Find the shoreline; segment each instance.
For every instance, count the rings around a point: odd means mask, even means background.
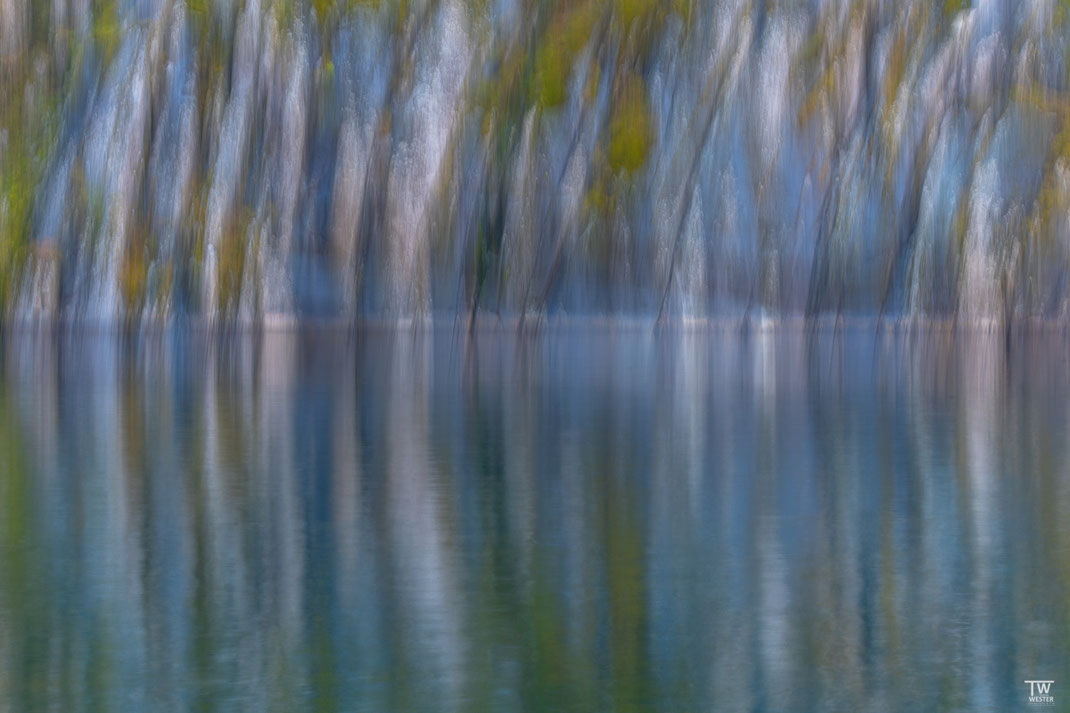
[[[924,316],[892,317],[875,315],[757,316],[672,317],[660,321],[654,316],[602,315],[481,315],[471,322],[464,315],[389,318],[371,317],[354,320],[270,316],[258,321],[225,322],[199,318],[174,318],[163,321],[148,321],[132,326],[108,322],[95,322],[72,319],[14,320],[0,325],[0,334],[13,338],[53,334],[146,337],[180,334],[215,336],[246,336],[276,334],[427,333],[448,331],[460,334],[533,336],[546,333],[565,333],[581,330],[591,333],[742,334],[810,332],[831,332],[871,330],[879,334],[941,334],[945,335],[1044,334],[1070,333],[1070,318],[1029,317],[1008,322],[999,318],[932,317]]]

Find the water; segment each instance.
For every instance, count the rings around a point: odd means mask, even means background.
[[[4,345],[0,394],[0,711],[92,710],[351,711],[1006,711],[1027,709],[1025,679],[1052,679],[1059,707],[1070,667],[1070,460],[1065,333],[1014,340],[969,334],[883,335],[859,327],[834,332],[664,333],[554,329],[525,340],[485,333],[471,341],[450,331],[272,335],[228,340],[175,335],[130,343],[102,337],[18,339]]]

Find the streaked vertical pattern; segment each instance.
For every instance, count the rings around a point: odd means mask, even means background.
[[[1062,0],[63,0],[1,0],[0,16],[0,315],[8,324],[55,322],[135,328],[190,319],[211,325],[428,320],[437,316],[517,320],[560,314],[612,314],[663,320],[866,314],[904,320],[947,319],[990,325],[1066,319],[1070,308],[1070,6]]]
[[[320,711],[1009,710],[1024,705],[1023,679],[1059,677],[1069,666],[1070,382],[1063,361],[1065,334],[1018,341],[1009,353],[1002,337],[951,340],[938,331],[908,340],[848,328],[837,334],[785,330],[667,335],[617,329],[599,332],[552,330],[535,337],[466,337],[463,331],[364,331],[207,340],[186,334],[141,341],[24,339],[4,345],[0,383],[0,710]]]

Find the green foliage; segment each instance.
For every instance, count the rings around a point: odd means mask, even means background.
[[[943,14],[946,20],[952,18],[967,6],[967,0],[943,0]]]
[[[610,166],[614,173],[622,171],[631,174],[638,170],[644,163],[653,142],[653,131],[649,108],[646,100],[644,83],[639,78],[628,78],[616,102],[610,125],[610,139],[608,155]]]
[[[117,7],[117,0],[95,0],[93,10],[92,33],[93,40],[106,62],[112,58],[118,46],[121,29],[121,22]]]
[[[233,219],[220,240],[217,270],[218,300],[218,308],[223,315],[232,316],[236,313],[242,291],[242,286],[246,276],[246,238],[251,220],[251,212],[246,208],[241,208],[239,216]]]
[[[298,12],[297,4],[298,0],[276,0],[275,5],[275,12],[279,31],[284,33],[293,25],[296,20]]]
[[[149,260],[147,254],[148,247],[142,231],[136,231],[131,239],[122,265],[119,272],[119,285],[126,311],[126,317],[128,321],[133,321],[140,315],[145,303],[147,293]]]
[[[597,3],[584,2],[564,8],[551,22],[546,34],[537,50],[535,64],[534,99],[536,104],[543,108],[553,108],[562,105],[567,97],[567,85],[576,57],[589,40],[598,17]]]
[[[330,9],[334,6],[334,0],[312,0],[312,5],[318,19],[322,22],[324,22]]]
[[[549,108],[558,106],[565,101],[567,93],[567,80],[569,69],[569,62],[565,52],[556,42],[540,48],[536,63],[536,102],[541,106]]]
[[[366,8],[378,11],[385,5],[395,5],[400,15],[408,12],[408,0],[338,0],[345,11],[351,11],[362,8]]]
[[[31,221],[38,187],[52,151],[58,129],[61,88],[53,86],[47,78],[31,73],[19,74],[1,88],[12,98],[0,107],[0,315],[5,315],[23,266],[30,251],[31,239]]]
[[[637,20],[648,18],[651,14],[660,8],[662,4],[659,0],[614,0],[614,7],[617,17],[624,26],[627,27]]]

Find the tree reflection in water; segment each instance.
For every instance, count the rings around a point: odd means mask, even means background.
[[[1069,669],[1070,501],[1065,336],[997,337],[940,334],[875,336],[872,330],[652,334],[619,329],[591,335],[562,328],[528,339],[447,332],[268,335],[210,342],[179,334],[130,344],[102,338],[20,340],[5,346],[0,384],[0,710],[498,711],[513,710],[998,710],[1022,704],[1025,678],[1056,678]]]

